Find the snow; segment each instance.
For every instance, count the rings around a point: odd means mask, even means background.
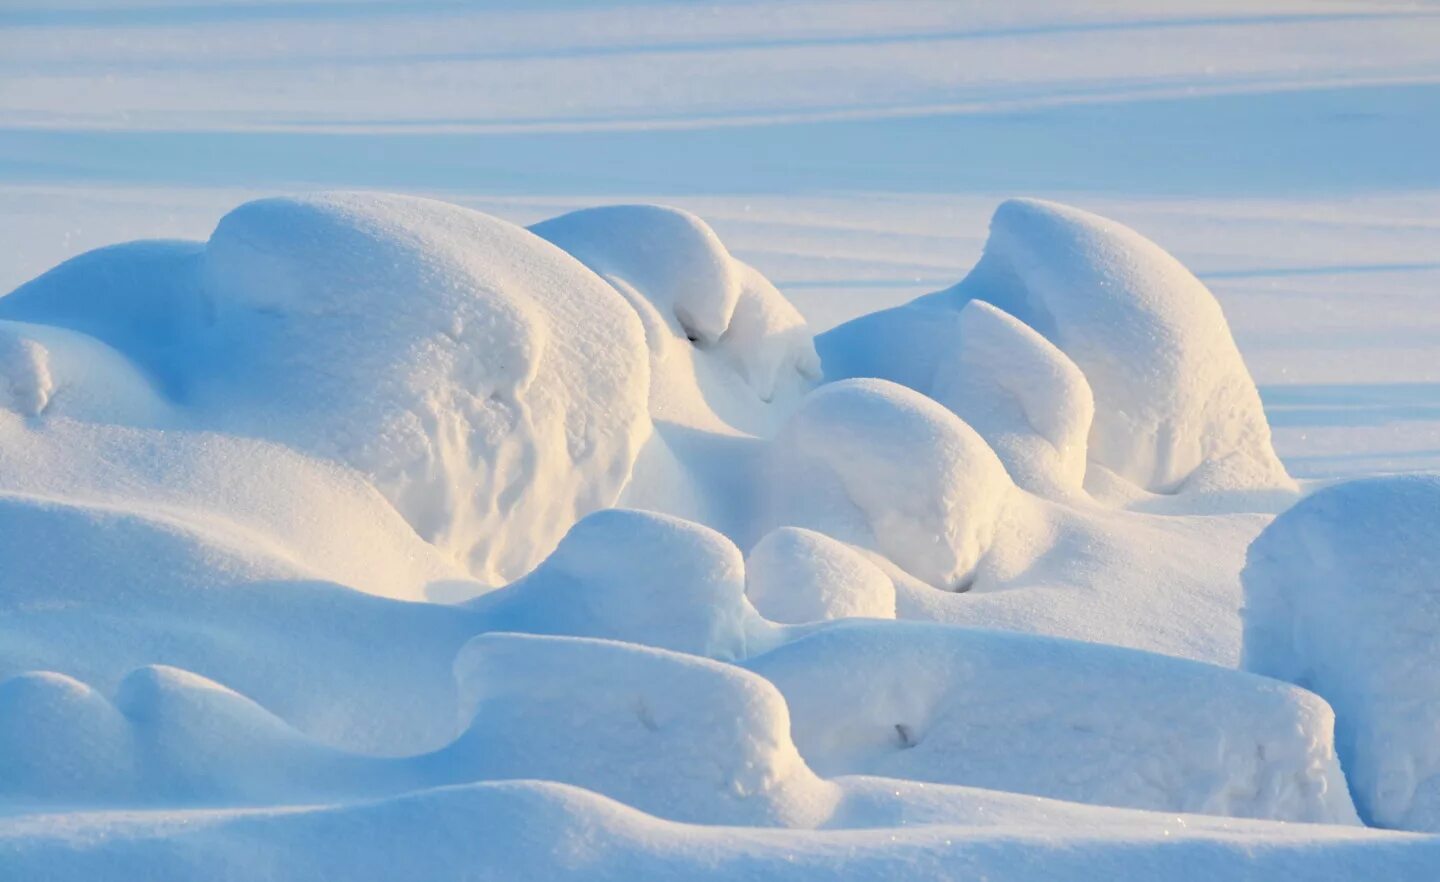
[[[805,397],[772,443],[770,470],[770,504],[765,523],[809,528],[881,552],[906,571],[936,587],[962,591],[994,537],[998,518],[1013,485],[995,453],[973,429],[931,399],[898,385],[880,380],[857,379],[828,384]]]
[[[766,534],[750,550],[745,559],[745,593],[758,611],[771,621],[794,624],[852,617],[894,618],[896,614],[895,586],[889,576],[862,553],[822,533],[798,527],[780,527]]]
[[[821,355],[836,352],[833,376],[885,376],[927,392],[938,372],[948,376],[954,369],[939,366],[953,328],[947,314],[978,300],[1002,309],[1046,337],[1080,369],[1094,396],[1094,418],[1089,428],[1088,457],[1096,464],[1153,492],[1218,491],[1293,487],[1273,451],[1259,395],[1234,343],[1219,304],[1197,279],[1169,254],[1127,227],[1077,209],[1038,200],[1008,200],[995,211],[982,259],[959,284],[899,308],[902,315],[859,318],[828,333]]]
[[[1431,879],[1438,875],[1433,591],[1436,480],[1375,475],[1440,468],[1436,399],[1437,15],[1408,3],[1288,2],[764,2],[567,4],[13,0],[0,14],[0,354],[0,878],[49,879],[577,878]]]
[[[795,742],[808,762],[823,775],[862,774],[981,787],[1104,805],[1324,823],[1358,823],[1333,749],[1331,709],[1312,693],[1261,678],[1179,660],[1093,645],[928,624],[839,624],[752,659],[748,666],[777,685],[791,710]],[[847,672],[838,683],[834,671]]]
[[[1401,829],[1440,832],[1440,688],[1433,673],[1440,654],[1433,634],[1440,625],[1440,601],[1433,586],[1440,544],[1440,481],[1430,475],[1353,481],[1320,490],[1280,516],[1251,546],[1244,575],[1246,594],[1245,666],[1254,671],[1305,685],[1332,703],[1336,713],[1338,746],[1360,811],[1369,823]]]
[[[732,659],[745,658],[750,633],[765,626],[745,596],[745,568],[739,550],[725,537],[700,524],[650,512],[608,508],[582,519],[566,534],[555,551],[534,572],[504,588],[469,603],[485,630],[609,638],[711,657]]]

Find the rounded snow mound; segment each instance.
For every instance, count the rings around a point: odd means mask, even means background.
[[[849,617],[896,618],[895,584],[878,566],[854,549],[823,534],[797,527],[781,527],[765,535],[751,550],[745,561],[746,595],[764,617],[775,622],[795,624]]]
[[[1039,332],[1079,368],[1093,393],[1094,415],[1088,434],[1088,460],[1145,488],[1156,492],[1295,489],[1274,451],[1259,395],[1235,345],[1219,303],[1200,281],[1167,252],[1127,227],[1078,209],[1031,198],[1006,201],[996,210],[981,260],[959,284],[900,307],[860,318],[832,330],[818,341],[828,378],[874,375],[929,393],[946,354],[959,345],[956,313],[974,300],[989,303]],[[1027,365],[1048,364],[1035,378],[1055,373],[1053,357],[1040,358],[1028,343]],[[1064,396],[1074,380],[1063,380],[1048,395]],[[1010,365],[1002,362],[994,371],[1002,374]]]
[[[1078,491],[1084,483],[1088,439],[1095,413],[1095,402],[1085,375],[1064,353],[1024,323],[988,303],[973,299],[960,310],[956,320],[955,345],[941,356],[928,393],[971,425],[993,448],[1017,484],[1033,492],[1049,495]]]
[[[926,624],[922,623],[838,623],[751,659],[745,666],[777,685],[791,711],[793,739],[808,763],[821,775],[863,774],[974,786],[1110,806],[1311,822],[1356,823],[1331,738],[1333,717],[1327,704],[1309,692],[1265,678],[1159,655],[1043,637]]]
[[[728,538],[703,525],[662,514],[622,509],[605,509],[579,521],[534,572],[511,585],[470,602],[485,630],[605,638],[634,642],[716,658],[733,659],[745,657],[749,632],[765,625],[745,597],[745,567],[740,552]]]
[[[1440,479],[1429,475],[1360,480],[1323,489],[1283,513],[1251,544],[1243,577],[1246,598],[1244,667],[1303,685],[1325,697],[1336,710],[1338,747],[1358,808],[1369,824],[1440,833],[1440,608]]]
[[[111,798],[130,793],[136,781],[135,751],[128,722],[106,698],[85,684],[63,674],[37,671],[24,673],[0,682],[0,799],[12,798],[61,803]]]
[[[963,591],[994,538],[997,522],[1014,485],[994,452],[973,429],[947,409],[913,390],[882,380],[857,379],[828,384],[807,395],[771,444],[769,519],[773,525],[805,527],[882,554],[919,579],[937,587]]]
[[[689,399],[697,394],[722,417],[746,428],[757,421],[756,404],[795,397],[819,378],[819,362],[805,319],[760,273],[732,256],[706,222],[683,210],[659,205],[616,205],[581,210],[542,222],[530,228],[536,234],[561,247],[605,279],[629,301],[643,321],[654,361],[652,405],[658,417],[695,406]]]
[[[92,337],[64,328],[0,320],[0,411],[10,410],[24,417],[58,416],[87,421],[139,425],[162,425],[170,416],[170,407],[149,380],[127,358]]]
[[[770,683],[737,667],[677,653],[611,641],[487,633],[468,643],[454,663],[465,713],[474,717],[469,729],[450,747],[430,759],[453,780],[535,778],[583,786],[660,817],[699,823],[760,826],[811,826],[828,816],[838,795],[807,768],[791,741],[786,703]]]
[[[38,669],[60,670],[110,695],[125,672],[154,662],[199,672],[243,692],[309,736],[354,749],[393,752],[431,748],[454,736],[454,690],[449,668],[456,649],[475,632],[475,617],[456,607],[389,600],[311,578],[262,537],[224,519],[173,519],[150,513],[0,494],[0,678]]]
[[[649,431],[647,404],[648,368],[642,327],[620,296],[568,255],[519,227],[458,206],[423,199],[375,194],[334,194],[292,199],[266,199],[240,206],[222,219],[206,247],[202,276],[216,314],[218,336],[229,355],[207,390],[227,424],[353,465],[368,476],[424,538],[452,553],[483,581],[504,582],[533,568],[578,517],[614,502]]]

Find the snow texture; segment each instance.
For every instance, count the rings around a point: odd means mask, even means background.
[[[1440,661],[1440,600],[1435,581],[1440,565],[1440,480],[1430,475],[1368,479],[1333,486],[1317,492],[1277,518],[1251,546],[1243,575],[1246,592],[1245,666],[1250,670],[1298,683],[1326,698],[1336,710],[1338,747],[1358,809],[1369,824],[1440,833],[1440,682],[1435,673]]]

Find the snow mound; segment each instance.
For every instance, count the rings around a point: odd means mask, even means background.
[[[195,340],[210,319],[210,308],[199,278],[204,255],[203,243],[159,240],[125,243],[97,249],[72,258],[0,298],[0,319],[66,328],[94,338],[126,356],[168,396],[184,399],[195,372]]]
[[[438,766],[467,768],[469,779],[535,778],[569,783],[591,789],[661,817],[702,823],[808,827],[829,814],[836,794],[810,771],[791,743],[786,703],[770,683],[740,668],[695,657],[611,641],[487,633],[468,643],[454,662],[465,714],[474,715],[469,729],[449,748],[434,756]]]
[[[207,244],[137,243],[93,252],[68,262],[0,299],[0,318],[70,328],[114,347],[182,405],[192,425],[268,439],[354,467],[366,475],[419,533],[492,585],[528,572],[579,516],[614,503],[650,430],[647,406],[649,367],[641,324],[616,291],[558,248],[516,226],[445,202],[377,194],[323,194],[248,202],[223,217]],[[20,409],[37,411],[47,395],[31,350],[7,345],[5,365],[18,362]]]
[[[958,312],[954,346],[942,355],[928,394],[967,422],[991,445],[1018,486],[1047,496],[1079,491],[1084,482],[1088,439],[1095,412],[1094,397],[1083,373],[1065,354],[1026,325],[988,303],[973,299]]]
[[[105,697],[78,680],[51,672],[29,672],[0,681],[0,800],[17,799],[42,803],[84,803],[98,797],[101,801],[133,792],[136,781],[135,752],[128,722]]]
[[[1440,594],[1436,582],[1440,567],[1440,479],[1429,475],[1362,480],[1322,489],[1280,516],[1251,544],[1243,577],[1246,593],[1244,667],[1303,685],[1325,697],[1336,710],[1338,748],[1357,806],[1367,822],[1393,828],[1440,832],[1440,650]]]
[[[984,787],[1104,805],[1295,821],[1356,823],[1333,747],[1331,709],[1314,695],[1280,682],[1191,662],[1127,650],[1030,636],[912,623],[842,623],[801,638],[748,661],[746,666],[777,685],[790,708],[795,742],[808,763],[822,775],[864,774]]]
[[[732,257],[713,230],[703,220],[683,210],[659,205],[616,205],[581,210],[539,223],[530,230],[569,252],[616,288],[635,308],[645,325],[652,353],[662,362],[680,360],[669,355],[678,344],[696,359],[693,369],[705,397],[729,415],[735,408],[726,406],[727,390],[714,374],[722,366],[738,376],[763,403],[802,389],[819,376],[819,361],[803,317],[759,272]],[[663,414],[666,404],[676,405],[674,394],[662,394],[657,409]],[[667,382],[661,367],[656,383]]]
[[[580,520],[534,572],[513,584],[469,602],[485,630],[620,639],[724,660],[745,657],[749,633],[766,625],[745,597],[745,568],[739,550],[726,537],[702,525],[658,513],[607,508]]]
[[[222,218],[206,249],[203,273],[232,362],[247,369],[219,374],[211,394],[224,398],[237,426],[347,463],[365,472],[423,537],[464,561],[479,579],[495,582],[518,577],[535,565],[578,517],[615,501],[648,432],[648,367],[640,322],[615,292],[561,251],[512,224],[446,203],[396,196],[341,194],[251,202]]]
[[[137,425],[161,425],[171,419],[169,405],[145,376],[122,355],[93,338],[62,328],[0,320],[0,411],[9,410],[26,417],[58,416],[89,421]]]
[[[458,607],[391,601],[311,578],[252,533],[222,521],[181,521],[99,505],[80,505],[0,493],[0,679],[36,670],[57,671],[111,695],[125,672],[155,663],[194,671],[246,694],[310,737],[354,749],[390,752],[432,748],[450,740],[455,733],[453,680],[449,668],[455,652],[477,629],[474,617]]]
[[[923,395],[888,381],[861,379],[824,385],[807,396],[771,444],[769,521],[775,526],[805,527],[881,553],[918,578],[936,587],[962,591],[993,539],[998,518],[1013,487],[1003,465],[983,439],[954,414]]]
[[[745,561],[746,594],[762,615],[771,621],[794,624],[849,617],[895,618],[895,584],[884,572],[860,552],[823,534],[802,528],[782,527],[767,534],[752,548]]]
[[[1088,436],[1088,460],[1156,492],[1294,489],[1274,451],[1259,397],[1213,294],[1176,260],[1153,243],[1120,224],[1074,208],[1037,200],[1023,199],[1004,202],[995,213],[982,258],[969,275],[953,288],[921,297],[911,304],[854,320],[818,340],[829,377],[878,376],[928,392],[944,356],[957,342],[955,313],[976,299],[994,305],[1039,332],[1080,368],[1094,396],[1094,418]]]

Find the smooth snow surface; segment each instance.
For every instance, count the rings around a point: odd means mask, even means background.
[[[1440,15],[1423,3],[1251,0],[980,3],[973,0],[652,0],[619,4],[350,0],[8,0],[0,10],[0,436],[0,879],[61,881],[570,879],[1413,880],[1440,879],[1440,615],[1435,609],[1440,483],[1378,474],[1440,469],[1440,52]]]
[[[1336,709],[1338,746],[1359,808],[1367,820],[1383,827],[1440,832],[1440,641],[1440,598],[1435,581],[1440,568],[1440,478],[1416,476],[1357,481],[1323,489],[1280,516],[1251,546],[1244,576],[1246,592],[1245,666],[1250,670],[1302,684],[1325,698]]]

